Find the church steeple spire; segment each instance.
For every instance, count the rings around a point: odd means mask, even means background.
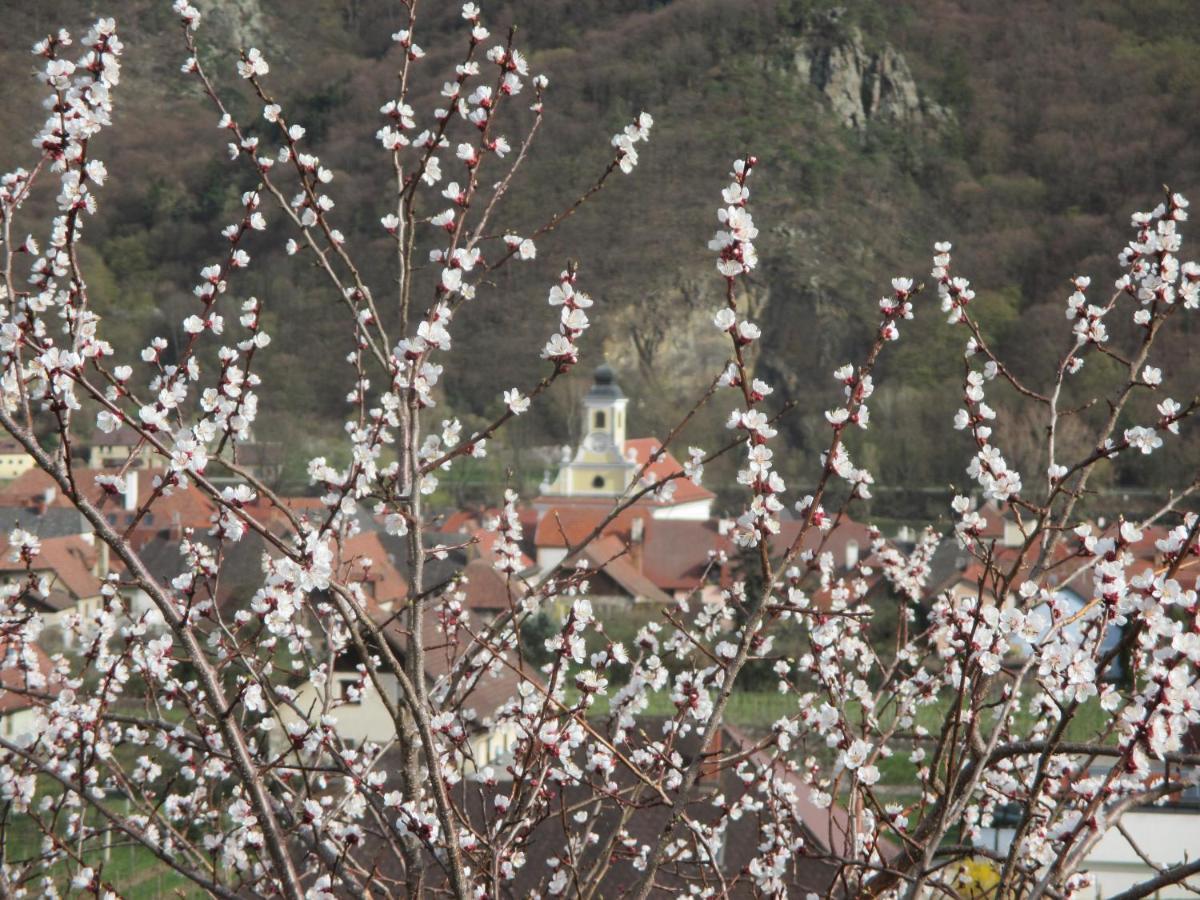
[[[584,420],[582,432],[585,446],[598,453],[611,448],[616,450],[623,461],[624,455],[625,433],[625,410],[628,400],[615,380],[615,375],[608,363],[602,363],[594,372],[592,387],[584,399]]]
[[[583,400],[582,441],[572,460],[563,465],[554,481],[543,488],[545,493],[566,496],[618,496],[626,489],[637,467],[625,458],[627,398],[616,381],[615,374],[607,363],[602,363],[594,372],[592,385]]]

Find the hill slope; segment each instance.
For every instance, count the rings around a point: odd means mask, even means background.
[[[933,240],[953,239],[959,267],[975,281],[989,335],[1034,383],[1048,376],[1043,358],[1061,345],[1066,279],[1080,272],[1109,284],[1130,211],[1152,205],[1163,181],[1184,192],[1195,186],[1200,78],[1200,31],[1183,0],[1144,2],[1135,16],[1114,0],[1062,4],[1025,0],[823,3],[816,0],[521,0],[484,8],[494,35],[516,20],[534,68],[550,75],[549,113],[539,145],[500,213],[504,227],[524,231],[587,185],[608,157],[607,137],[641,108],[654,113],[657,125],[640,167],[539,246],[538,263],[504,275],[459,324],[443,405],[466,419],[496,405],[499,385],[527,383],[541,367],[535,351],[551,322],[544,291],[566,258],[580,259],[582,283],[601,301],[581,378],[521,425],[496,461],[532,478],[541,473],[524,447],[572,439],[574,403],[602,346],[632,397],[631,433],[663,431],[670,415],[699,390],[724,354],[708,324],[717,282],[706,247],[729,160],[748,151],[760,157],[754,195],[763,261],[755,300],[766,334],[760,364],[783,398],[799,401],[785,427],[795,452],[783,468],[800,485],[812,472],[833,370],[867,341],[877,298],[893,274],[924,276]],[[27,162],[39,108],[26,89],[34,37],[61,23],[80,30],[97,10],[117,16],[129,48],[116,128],[97,148],[113,173],[84,258],[113,340],[135,349],[183,318],[193,273],[219,246],[227,211],[252,178],[226,161],[214,116],[177,68],[183,54],[169,3],[158,0],[57,0],[5,10],[0,46],[0,154],[5,170]],[[390,253],[378,225],[389,168],[371,140],[394,77],[398,4],[389,0],[297,0],[284,6],[253,0],[222,0],[207,5],[206,52],[248,119],[254,110],[235,82],[232,47],[252,43],[265,50],[282,101],[335,172],[336,218],[378,293],[388,285]],[[265,409],[283,409],[263,427],[295,448],[295,464],[340,432],[346,382],[333,366],[313,366],[313,347],[336,361],[348,348],[339,309],[306,269],[282,254],[285,233],[268,232],[238,293],[263,297],[275,341],[266,357]],[[961,484],[967,444],[944,438],[957,401],[944,384],[958,375],[960,347],[927,297],[918,303],[918,321],[885,362],[873,425],[858,449],[884,486]],[[435,93],[461,45],[459,20],[450,5],[431,11],[422,92]],[[1168,379],[1200,382],[1200,365],[1185,335],[1160,360]],[[1017,462],[1036,471],[1035,422],[1018,420],[1001,425]],[[920,494],[882,492],[876,511],[909,513],[924,504]],[[712,444],[724,415],[717,409],[698,419],[684,440]],[[1156,477],[1167,481],[1188,465],[1186,452],[1169,450]],[[480,481],[504,478],[494,467]]]

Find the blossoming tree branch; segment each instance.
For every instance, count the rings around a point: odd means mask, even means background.
[[[706,391],[595,527],[548,570],[532,572],[522,559],[519,497],[510,489],[492,520],[490,565],[505,587],[506,608],[486,622],[466,608],[462,579],[437,582],[426,570],[451,549],[438,542],[427,505],[444,472],[474,456],[591,353],[586,332],[603,307],[587,293],[589,246],[545,289],[557,323],[540,348],[541,380],[497,390],[489,422],[473,431],[437,410],[444,356],[498,270],[536,258],[538,240],[637,167],[654,125],[644,112],[612,138],[608,165],[528,234],[505,227],[503,200],[536,141],[551,86],[507,36],[491,35],[476,4],[463,5],[461,52],[434,109],[417,109],[413,84],[423,65],[417,0],[401,0],[407,22],[394,36],[397,80],[381,88],[377,146],[393,173],[376,210],[395,267],[387,284],[369,284],[336,202],[336,180],[273,85],[270,60],[248,47],[229,70],[210,68],[198,9],[177,0],[186,78],[205,96],[231,160],[257,179],[238,212],[197,255],[192,304],[175,351],[159,336],[120,365],[92,303],[80,246],[105,199],[104,139],[120,96],[122,45],[113,19],[101,19],[78,41],[63,29],[35,43],[46,118],[25,162],[0,181],[0,423],[85,522],[108,561],[98,604],[60,617],[61,642],[47,650],[45,539],[23,526],[6,536],[16,575],[0,587],[1,696],[33,711],[20,731],[0,733],[0,835],[35,835],[3,851],[0,896],[123,895],[104,850],[116,840],[200,891],[218,897],[458,896],[961,896],[966,862],[986,861],[998,896],[1068,897],[1088,888],[1087,855],[1132,810],[1195,786],[1200,758],[1186,738],[1200,722],[1200,604],[1195,587],[1200,518],[1185,509],[1196,485],[1180,485],[1148,519],[1113,513],[1105,526],[1080,516],[1094,472],[1122,457],[1147,463],[1198,409],[1200,397],[1170,387],[1154,360],[1157,338],[1197,314],[1200,266],[1179,259],[1188,203],[1176,193],[1135,218],[1111,291],[1074,278],[1058,357],[1035,375],[1016,374],[991,350],[949,243],[936,245],[928,285],[892,278],[867,352],[832,371],[824,453],[812,461],[812,492],[797,497],[776,470],[779,417],[789,414],[749,361],[761,330],[748,316],[747,279],[757,266],[751,180],[770,177],[770,160],[736,159],[718,205],[719,229],[709,243],[723,299],[711,318],[729,348]],[[929,573],[941,530],[932,526],[906,551],[881,536],[844,572],[835,566],[826,541],[872,491],[873,475],[853,460],[854,430],[868,428],[878,362],[915,322],[962,335],[962,371],[944,373],[963,406],[948,427],[970,440],[964,473],[1016,531],[1005,554],[966,490],[947,511],[950,535],[971,562],[970,590],[937,590]],[[247,239],[263,231],[326,282],[347,331],[346,466],[314,458],[307,470],[319,504],[299,512],[238,456],[259,414],[257,363],[273,349],[263,313],[287,314],[287,298],[246,296]],[[677,598],[630,643],[609,639],[579,555],[628,509],[703,477],[707,462],[736,454],[744,500],[727,533],[747,561],[721,589]],[[208,527],[170,534],[180,564],[166,577],[133,535],[169,498],[199,495],[211,510]],[[726,721],[742,672],[765,662],[790,706],[763,734],[743,735]],[[1019,473],[1006,461],[997,394],[1027,405],[1045,428],[1045,471]],[[101,478],[79,474],[82,443],[127,430],[156,472],[149,490],[129,498],[134,456]],[[368,519],[405,546],[406,596],[387,607],[372,594],[372,560],[356,548]],[[650,471],[697,408],[732,401],[726,436],[665,475]],[[390,738],[355,742],[341,730],[367,692],[380,699]],[[1122,896],[1136,897],[1200,874],[1197,861],[1176,859]],[[1115,361],[1117,375],[1081,404],[1071,380],[1099,356]],[[522,634],[529,620],[554,609],[557,625],[536,660]],[[916,772],[908,794],[883,791],[882,772],[900,758]],[[228,568],[251,545],[253,583],[227,597]],[[1004,809],[1016,811],[1005,849],[979,840]],[[27,221],[23,208],[39,191],[55,199],[50,222]],[[1090,428],[1087,451],[1073,456],[1061,436],[1065,423]],[[1136,567],[1130,553],[1155,528],[1157,563]],[[883,641],[871,625],[886,605],[899,613],[899,627]],[[506,736],[506,754],[483,758],[480,737]],[[773,649],[783,630],[801,635],[803,653]],[[1068,609],[1060,592],[1068,585],[1087,602]],[[782,517],[800,523],[780,545]]]

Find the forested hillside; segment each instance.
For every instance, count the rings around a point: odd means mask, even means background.
[[[1036,386],[1051,378],[1050,359],[1068,340],[1063,312],[1070,276],[1091,274],[1096,296],[1107,298],[1131,212],[1157,204],[1163,184],[1200,198],[1200,20],[1186,0],[1043,2],[1039,0],[941,0],[828,3],[806,0],[523,0],[483,5],[493,35],[515,20],[534,69],[550,76],[546,121],[531,158],[498,214],[501,229],[525,233],[591,183],[609,158],[608,136],[644,108],[657,122],[639,167],[539,244],[537,262],[505,273],[457,323],[442,404],[467,422],[498,406],[500,387],[529,384],[544,367],[536,352],[551,323],[544,292],[567,258],[580,261],[581,283],[598,301],[582,364],[568,389],[521,421],[486,463],[458,474],[455,501],[498,491],[508,467],[535,484],[542,466],[529,448],[573,440],[574,410],[592,367],[606,354],[631,397],[631,434],[664,432],[672,416],[704,387],[726,352],[709,323],[718,283],[706,246],[729,159],[749,151],[759,158],[755,198],[761,258],[755,301],[765,334],[760,363],[796,407],[784,421],[794,452],[779,466],[797,487],[816,466],[813,436],[836,388],[831,372],[867,344],[879,296],[894,274],[926,278],[933,241],[953,240],[957,265],[979,289],[978,313],[1012,368]],[[213,111],[178,69],[185,53],[167,0],[45,0],[6,4],[0,43],[0,169],[29,163],[39,110],[28,45],[59,24],[79,29],[95,14],[115,15],[128,46],[116,121],[96,149],[112,176],[89,234],[84,265],[113,343],[133,355],[155,334],[177,343],[196,270],[223,245],[219,230],[254,174],[228,161]],[[400,4],[392,0],[209,0],[203,51],[246,121],[260,118],[234,71],[237,46],[258,46],[271,62],[270,85],[334,173],[335,219],[378,296],[387,296],[392,255],[378,219],[387,212],[390,163],[373,138],[395,79]],[[236,291],[263,298],[274,341],[265,355],[262,437],[287,443],[293,487],[303,482],[303,462],[341,431],[348,381],[333,361],[349,350],[342,309],[303,261],[285,255],[286,231],[272,228],[250,248],[257,260]],[[857,451],[881,483],[873,513],[902,516],[919,511],[929,496],[911,489],[963,484],[968,440],[950,429],[957,400],[943,385],[961,376],[960,348],[930,292],[917,299],[917,321],[884,362],[873,420]],[[432,95],[463,50],[456,5],[447,3],[421,42],[429,54],[418,67]],[[999,444],[1030,475],[1044,466],[1032,450],[1040,422],[1008,418],[1000,399]],[[1200,358],[1185,327],[1156,363],[1189,397],[1200,380]],[[1154,479],[1163,484],[1191,479],[1186,440],[1164,448]],[[722,431],[723,409],[698,417],[681,441],[712,446]],[[1078,387],[1090,392],[1106,371],[1092,360]],[[1119,469],[1107,473],[1109,487],[1146,487]],[[733,473],[713,470],[714,490]]]

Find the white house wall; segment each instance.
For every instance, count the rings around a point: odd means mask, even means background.
[[[1200,809],[1140,809],[1125,813],[1120,820],[1122,825],[1152,861],[1164,867],[1195,858],[1200,851]],[[1092,874],[1094,883],[1090,891],[1079,896],[1104,900],[1156,876],[1157,872],[1140,859],[1129,843],[1115,827],[1104,833],[1081,867]],[[1007,852],[1013,836],[1013,829],[984,829],[979,845],[1003,853]],[[1152,895],[1157,900],[1175,900],[1179,898],[1195,898],[1195,894],[1177,886],[1163,888]]]
[[[705,521],[711,518],[711,498],[666,506],[654,508],[652,515],[654,519],[663,520]]]
[[[330,710],[330,715],[336,718],[335,730],[341,738],[355,745],[368,741],[384,744],[396,736],[394,723],[379,693],[368,679],[361,703],[340,705]],[[472,736],[469,741],[477,767],[492,765],[507,755],[517,740],[513,725],[507,724]],[[309,681],[297,690],[296,705],[301,710],[313,710],[308,716],[310,723],[320,719],[322,695]],[[282,747],[288,724],[299,720],[299,716],[286,707],[281,709],[281,728],[277,729],[274,738],[277,753]],[[399,696],[398,682],[394,675],[384,674],[381,679],[395,701]],[[334,675],[335,681],[351,677],[350,673],[341,672]],[[335,696],[340,695],[340,687],[335,683],[332,689]]]

